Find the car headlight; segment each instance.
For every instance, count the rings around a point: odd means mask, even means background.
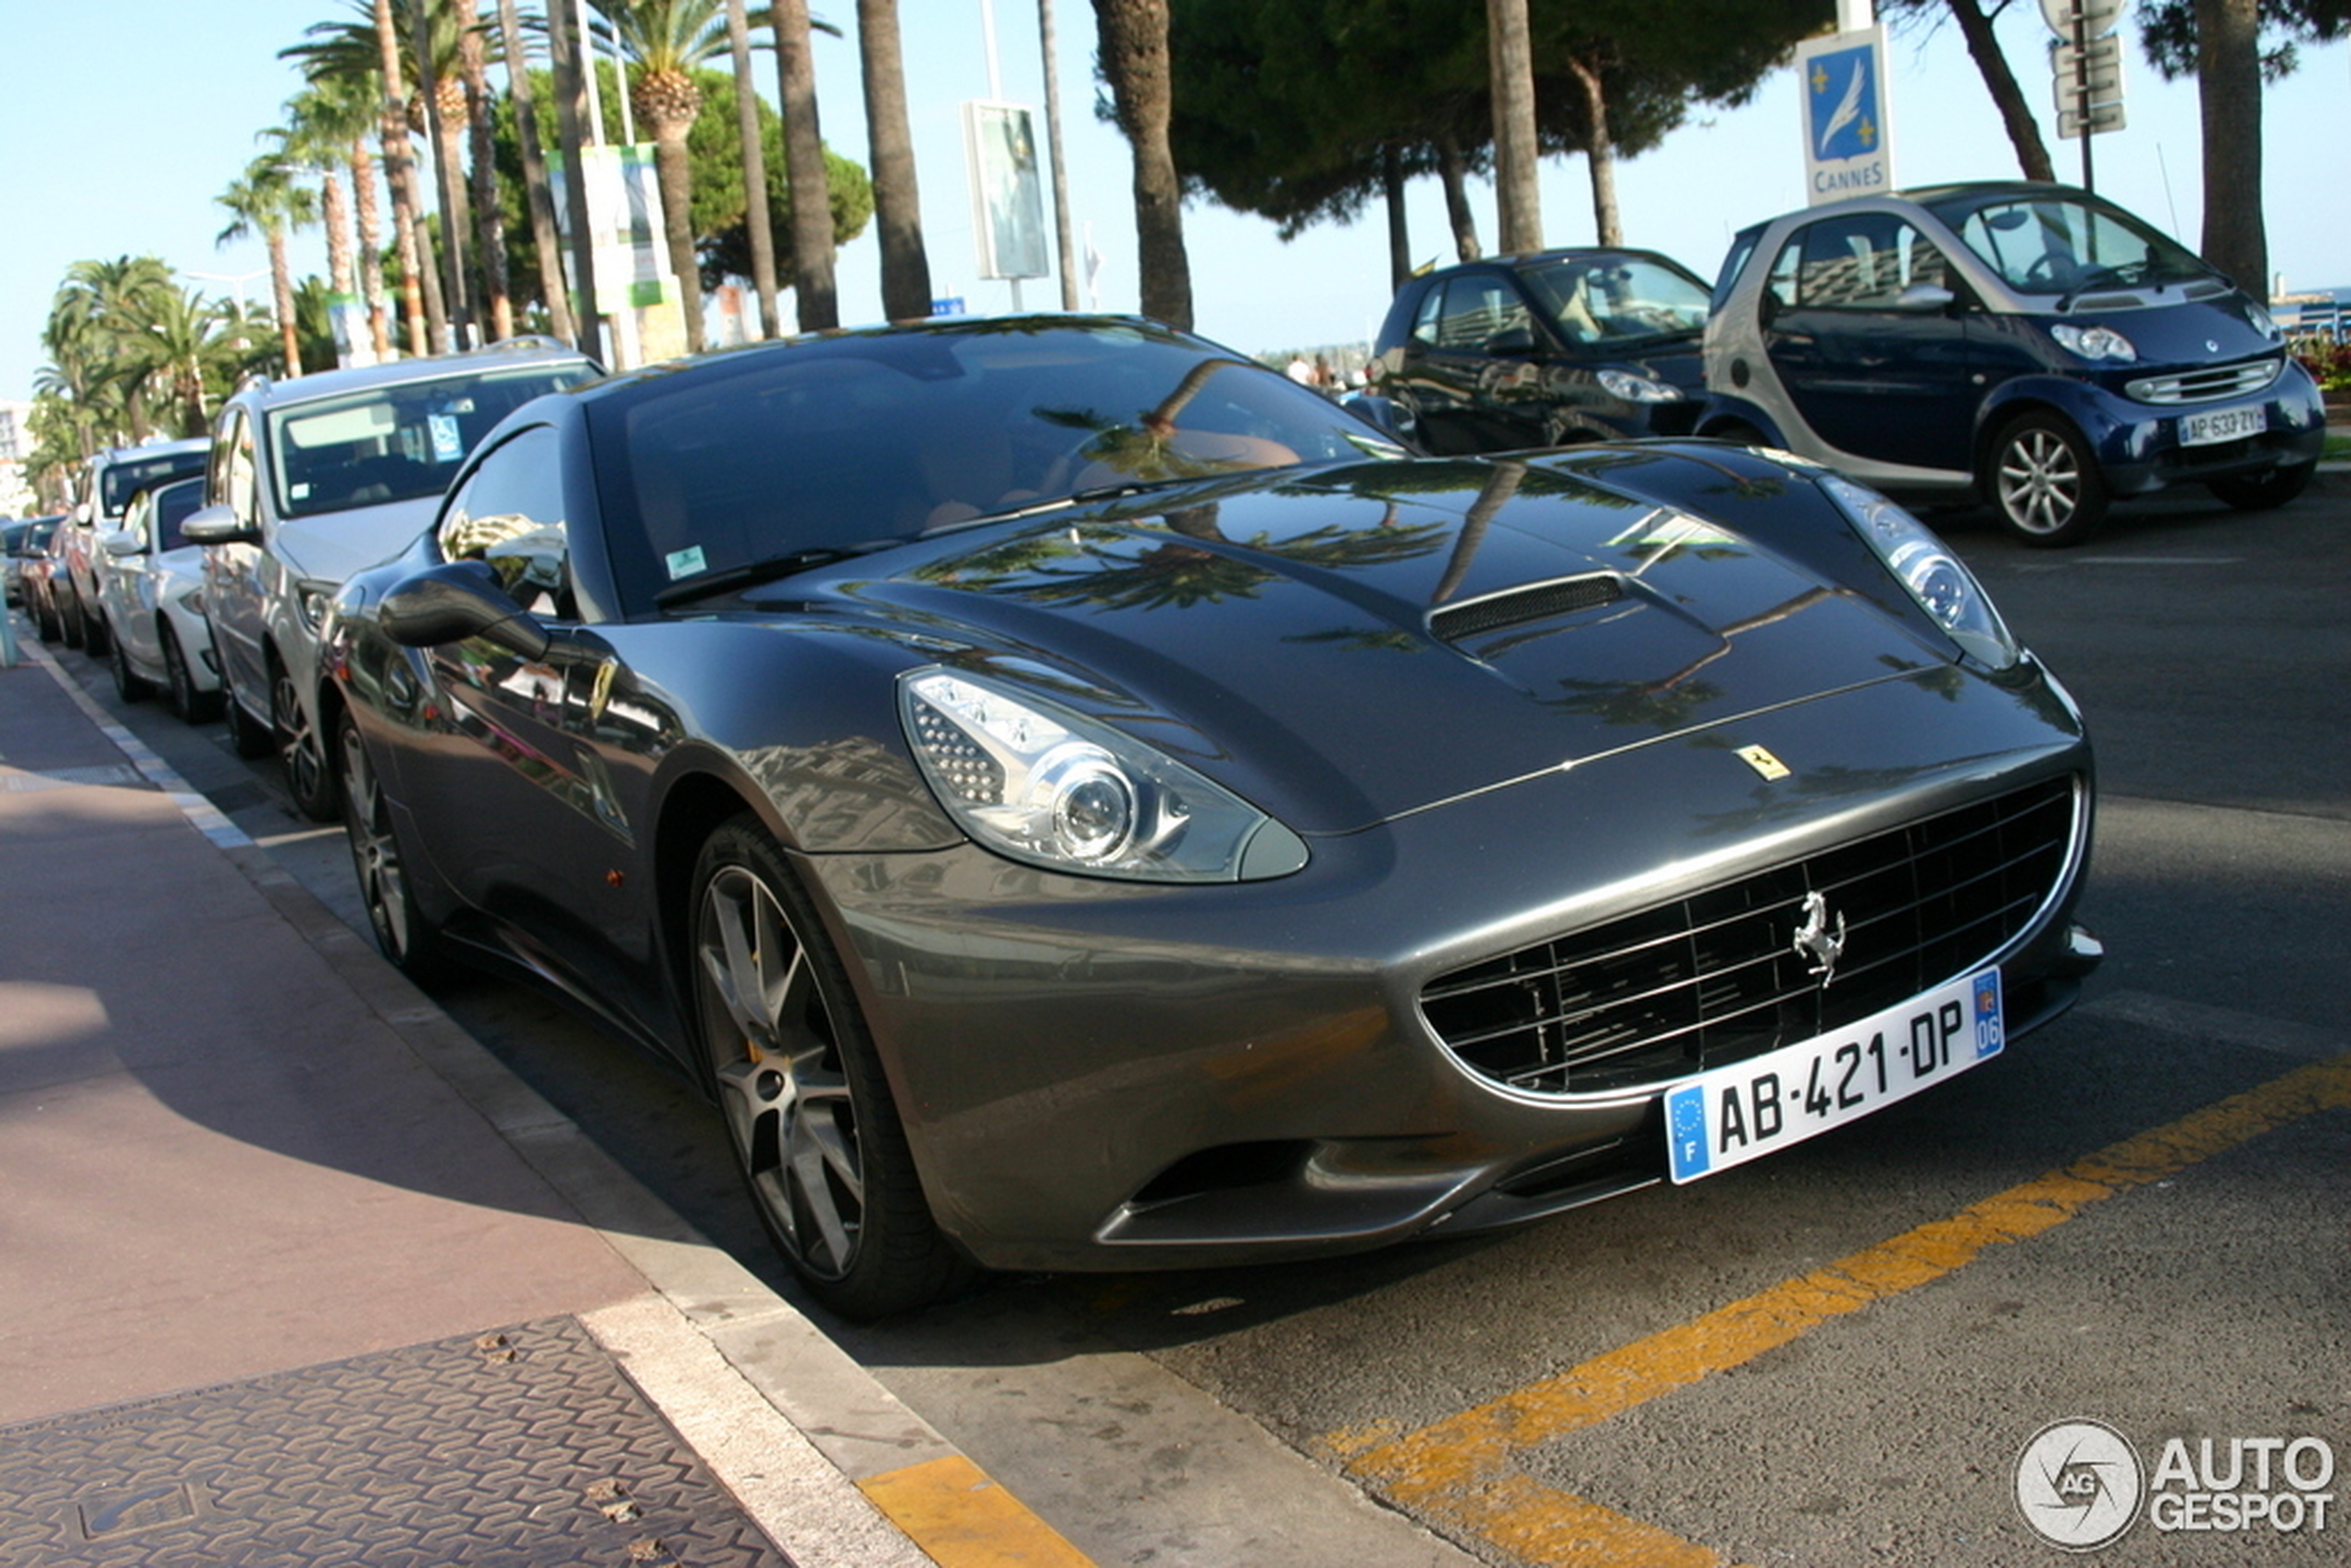
[[[1944,542],[1909,512],[1882,494],[1832,473],[1820,477],[1819,483],[1913,598],[1965,653],[1996,670],[2009,668],[2021,657],[2021,650],[1978,581]]]
[[[2137,357],[2134,346],[2120,332],[2104,326],[2081,327],[2070,324],[2055,324],[2048,329],[2055,342],[2089,362],[2133,363]]]
[[[2280,340],[2283,335],[2270,313],[2258,302],[2246,299],[2246,315],[2251,325],[2266,338],[2271,341]]]
[[[305,581],[296,585],[296,596],[301,616],[307,630],[315,637],[320,631],[337,591],[337,585],[330,582]]]
[[[1681,401],[1684,395],[1678,388],[1632,372],[1614,369],[1602,369],[1597,372],[1597,379],[1605,391],[1621,400],[1637,404],[1653,404]]]
[[[191,615],[200,617],[205,615],[205,604],[201,585],[192,587],[180,596],[179,602]]]
[[[1183,764],[1112,729],[1025,691],[1017,694],[992,681],[933,666],[908,673],[899,682],[902,718],[914,755],[934,792],[963,828],[985,846],[1012,858],[1058,870],[1151,881],[1225,882],[1284,876],[1306,865],[1307,848],[1297,834]]]

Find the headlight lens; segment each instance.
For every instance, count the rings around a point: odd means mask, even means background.
[[[1993,668],[2006,669],[2021,659],[2022,652],[1980,584],[1943,541],[1904,508],[1875,492],[1832,473],[1818,480],[1894,575],[1928,614],[1965,653]]]
[[[2070,324],[2056,324],[2049,328],[2050,334],[2059,344],[2084,359],[2096,362],[2131,363],[2136,360],[2135,347],[2121,333],[2104,326],[2083,327]]]
[[[935,793],[962,827],[983,845],[1016,860],[1061,870],[1151,881],[1223,882],[1284,876],[1305,865],[1308,851],[1295,833],[1183,764],[1117,732],[1025,691],[1016,694],[993,681],[933,666],[911,672],[900,683],[902,718],[914,754]]]
[[[1597,372],[1597,379],[1604,389],[1612,395],[1624,401],[1639,404],[1655,404],[1680,401],[1684,395],[1678,388],[1631,372],[1613,369],[1603,369]]]
[[[296,591],[301,616],[305,627],[314,636],[319,632],[337,591],[336,584],[312,581],[298,584]]]

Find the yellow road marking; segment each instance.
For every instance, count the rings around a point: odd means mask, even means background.
[[[942,1568],[1093,1568],[1093,1562],[963,1455],[952,1455],[857,1481],[861,1492]]]
[[[2351,1107],[2351,1054],[2309,1065],[1993,1196],[1948,1218],[1929,1224],[1402,1437],[1371,1443],[1336,1432],[1325,1442],[1335,1450],[1356,1449],[1344,1466],[1396,1502],[1431,1520],[1471,1531],[1529,1562],[1559,1565],[1631,1564],[1666,1568],[1719,1564],[1718,1554],[1517,1474],[1511,1456],[1734,1367],[1874,1301],[1942,1277],[1996,1244],[2023,1240],[2050,1229],[2094,1203],[2157,1180],[2318,1111]]]

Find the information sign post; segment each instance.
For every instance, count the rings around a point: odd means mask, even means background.
[[[2113,31],[2121,16],[2121,0],[2039,0],[2044,19],[2057,41],[2050,51],[2059,137],[2081,139],[2084,189],[2096,192],[2092,136],[2124,128],[2122,50]]]

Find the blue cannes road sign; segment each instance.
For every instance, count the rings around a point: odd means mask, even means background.
[[[1797,51],[1804,109],[1808,197],[1812,204],[1861,194],[1890,192],[1894,188],[1885,69],[1885,34],[1882,26],[1805,41]]]

